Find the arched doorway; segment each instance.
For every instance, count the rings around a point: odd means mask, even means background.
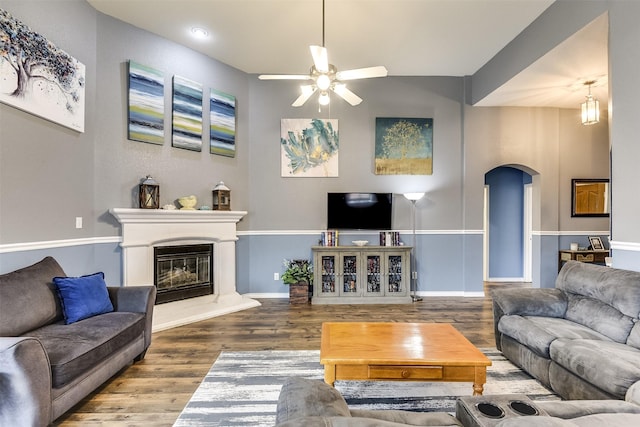
[[[533,196],[533,177],[526,168],[515,166],[501,166],[493,169],[485,174],[484,245],[484,280],[491,282],[532,282],[533,258]]]

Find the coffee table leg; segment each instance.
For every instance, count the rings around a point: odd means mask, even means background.
[[[483,394],[484,385],[486,382],[486,367],[482,366],[475,368],[475,374],[473,386],[473,394],[474,396]]]
[[[324,365],[324,382],[333,387],[335,383],[336,377],[336,365],[326,364],[328,365]]]

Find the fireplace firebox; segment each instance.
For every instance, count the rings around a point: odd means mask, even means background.
[[[213,294],[213,244],[197,244],[195,245],[165,246],[154,247],[154,256],[155,262],[154,281],[157,291],[156,304],[164,303]]]

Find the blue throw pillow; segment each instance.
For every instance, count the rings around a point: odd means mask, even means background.
[[[113,311],[113,306],[109,297],[107,288],[104,278],[104,273],[100,272],[95,274],[79,277],[55,277],[53,280],[59,294],[66,324],[70,324],[89,317]]]

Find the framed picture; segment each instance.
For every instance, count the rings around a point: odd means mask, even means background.
[[[281,136],[280,140],[281,150],[281,177],[338,177],[338,169],[339,136],[338,127],[338,119],[281,119]]]
[[[431,175],[433,171],[433,118],[385,118],[377,117],[375,131],[375,175]]]
[[[212,89],[210,89],[210,153],[230,157],[235,157],[235,150],[236,100],[234,96]]]
[[[55,45],[42,35],[34,31],[4,10],[0,9],[0,102],[77,131],[84,132],[85,118],[85,65]]]
[[[162,72],[144,65],[129,60],[129,82],[128,131],[128,140],[144,142],[161,145],[164,143],[164,78]]]
[[[596,236],[597,237],[589,237],[589,240],[592,250],[605,250],[604,246],[601,240],[601,238]]]
[[[610,197],[609,184],[609,179],[571,179],[571,204],[572,202],[571,213],[571,217],[609,217],[609,201]]]
[[[200,152],[202,149],[202,132],[203,90],[201,84],[179,76],[174,76],[173,81],[173,109],[172,122],[173,126],[172,135],[172,146],[175,147]]]

